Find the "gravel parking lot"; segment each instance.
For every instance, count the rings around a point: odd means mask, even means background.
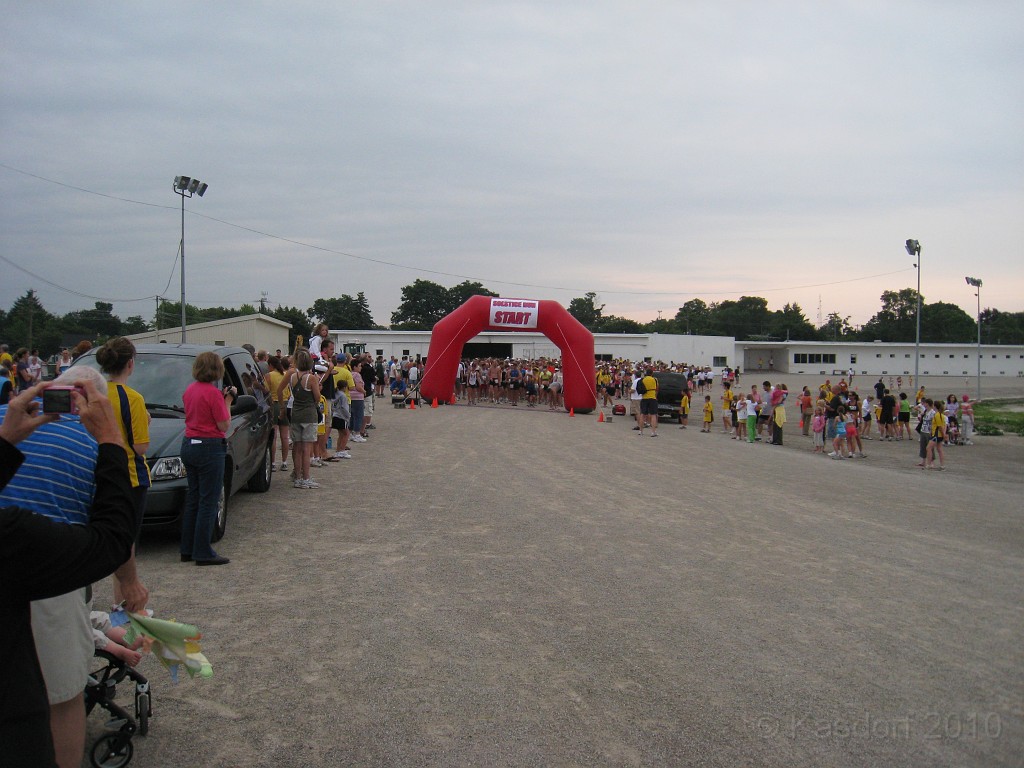
[[[354,459],[314,470],[320,490],[294,490],[278,472],[267,495],[241,493],[232,499],[227,534],[217,550],[233,559],[228,567],[199,569],[178,562],[176,541],[147,535],[138,557],[157,615],[198,624],[216,676],[175,685],[152,658],[140,667],[153,681],[154,716],[148,737],[136,737],[135,766],[537,765],[1019,766],[1024,749],[1024,613],[1021,602],[1024,565],[1024,439],[982,437],[973,448],[950,448],[944,473],[917,470],[915,443],[868,443],[866,460],[833,462],[812,454],[791,420],[783,448],[741,444],[721,434],[663,425],[659,439],[638,438],[625,417],[609,423],[536,409],[457,405],[411,411],[380,407],[369,443],[353,446]],[[93,714],[90,735],[102,732],[101,717]],[[790,391],[804,382],[788,376]]]

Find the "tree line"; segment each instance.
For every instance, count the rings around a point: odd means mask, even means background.
[[[854,327],[849,318],[832,311],[819,326],[811,322],[797,303],[788,303],[778,310],[770,310],[765,298],[743,296],[736,300],[707,303],[700,298],[687,301],[672,318],[661,318],[645,323],[607,313],[594,291],[570,300],[567,310],[593,333],[653,333],[733,336],[738,340],[853,341],[914,342],[916,330],[917,293],[913,288],[882,292],[880,309],[865,325]],[[189,325],[261,312],[291,324],[289,346],[294,346],[297,336],[307,337],[312,326],[321,321],[336,329],[363,330],[427,330],[474,295],[500,296],[480,283],[468,280],[449,288],[428,280],[418,279],[402,288],[401,303],[391,316],[389,326],[375,324],[364,292],[332,298],[317,298],[309,308],[244,304],[236,308],[221,307],[201,308],[186,304],[186,318]],[[180,326],[181,303],[160,300],[150,321],[138,315],[120,319],[110,303],[96,302],[93,308],[57,315],[46,311],[34,290],[29,290],[6,311],[0,308],[0,340],[13,347],[38,348],[45,358],[84,339],[100,344],[110,337]],[[977,340],[978,322],[956,305],[944,302],[927,303],[921,296],[921,342],[926,343],[969,343]],[[983,344],[1024,344],[1024,312],[1005,312],[989,307],[980,313]]]

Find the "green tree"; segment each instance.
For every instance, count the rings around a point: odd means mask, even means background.
[[[463,304],[470,298],[475,295],[480,295],[498,298],[499,294],[486,289],[481,283],[467,280],[449,289],[449,312],[453,311]]]
[[[833,312],[828,315],[824,324],[818,330],[818,335],[821,340],[826,341],[836,341],[851,338],[855,333],[853,326],[851,325],[849,316],[840,316],[837,312]]]
[[[402,301],[396,311],[392,314],[391,321],[392,328],[402,330],[431,330],[435,324],[449,313],[449,291],[443,286],[428,280],[416,279],[413,284],[402,287]]]
[[[306,313],[296,307],[287,307],[283,305],[269,312],[270,316],[291,324],[289,335],[288,349],[285,354],[290,354],[295,347],[297,337],[301,335],[305,345],[309,340],[308,335],[314,323],[312,318]]]
[[[795,340],[816,340],[820,338],[818,332],[806,317],[801,307],[797,303],[786,304],[783,308],[772,313],[769,321],[768,332],[773,338]]]
[[[361,330],[370,330],[376,327],[371,316],[368,303],[363,292],[359,292],[356,297],[345,294],[338,298],[330,299],[317,299],[306,313],[322,322],[326,322],[330,328]]]
[[[938,343],[959,343],[975,341],[977,334],[977,326],[976,321],[957,305],[944,302],[938,302],[922,306],[921,331],[921,342]]]
[[[33,289],[29,289],[25,294],[17,299],[6,314],[5,327],[5,337],[14,352],[15,347],[22,346],[39,349],[41,355],[45,357],[58,351],[62,334],[59,319],[45,310],[37,295]]]
[[[604,304],[597,306],[595,302],[597,294],[593,292],[588,292],[582,297],[572,299],[567,309],[570,314],[589,330],[593,332],[598,329],[601,324]]]
[[[151,330],[151,326],[139,315],[126,317],[122,322],[118,335],[129,335],[142,333]]]
[[[691,299],[680,307],[675,317],[675,321],[681,333],[697,335],[706,335],[711,332],[711,310],[702,299]]]
[[[767,307],[767,300],[763,298],[743,296],[737,301],[728,300],[711,306],[711,328],[716,335],[732,336],[739,340],[767,336],[770,314]]]
[[[897,292],[885,291],[881,296],[882,308],[861,328],[861,338],[868,341],[879,340],[886,342],[907,342],[916,340],[916,318],[918,295],[916,289],[906,288]],[[925,314],[922,308],[922,321]],[[920,300],[924,305],[924,296]]]
[[[75,311],[65,315],[61,320],[62,329],[65,333],[84,334],[89,334],[93,340],[104,340],[119,335],[121,331],[122,322],[113,312],[113,304],[104,302],[95,302],[93,309]]]
[[[631,319],[613,315],[602,317],[599,328],[599,332],[606,333],[644,333],[644,326],[640,323]]]
[[[982,342],[986,344],[1024,344],[1024,312],[1010,313],[995,309],[985,308],[981,314]],[[977,337],[977,328],[975,328],[975,340]]]

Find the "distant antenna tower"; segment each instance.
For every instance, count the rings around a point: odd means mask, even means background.
[[[820,329],[823,324],[822,305],[822,301],[821,294],[819,294],[819,298],[817,318],[817,324]]]
[[[266,304],[268,297],[268,291],[261,291],[260,304],[260,313],[265,315],[266,311]]]

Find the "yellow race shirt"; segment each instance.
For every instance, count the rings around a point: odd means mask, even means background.
[[[108,397],[120,426],[126,446],[129,475],[133,487],[149,487],[151,483],[149,469],[144,455],[135,452],[135,444],[149,444],[149,417],[142,394],[124,385],[108,381]]]

